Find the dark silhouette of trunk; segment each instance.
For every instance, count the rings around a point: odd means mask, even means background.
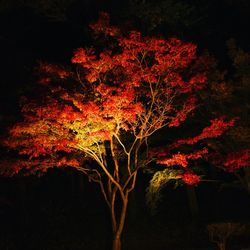
[[[245,178],[244,179],[246,188],[248,193],[250,194],[250,168],[246,168],[248,167],[244,168],[245,176],[244,175]]]
[[[195,219],[197,218],[199,213],[199,209],[197,197],[195,189],[193,186],[189,186],[187,185],[186,187],[188,200],[190,213],[191,213],[192,218]]]
[[[218,245],[218,249],[221,250],[226,250],[226,242],[224,241],[222,242],[220,242],[216,245]]]
[[[28,214],[26,210],[26,203],[27,189],[25,180],[22,178],[18,178],[17,181],[17,188],[19,208],[20,213],[21,223],[26,223],[28,219]]]

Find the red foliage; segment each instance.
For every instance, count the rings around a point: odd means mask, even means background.
[[[80,162],[76,159],[69,159],[65,157],[61,158],[55,157],[50,157],[49,159],[45,159],[39,158],[40,159],[27,160],[19,159],[18,161],[10,160],[9,159],[1,162],[0,164],[1,170],[1,174],[4,176],[13,176],[21,172],[25,175],[35,174],[36,173],[40,175],[46,172],[49,168],[58,167],[72,167],[76,168],[80,166]]]
[[[176,116],[171,120],[168,126],[171,127],[177,127],[181,125],[186,119],[190,112],[192,112],[196,107],[196,98],[193,96],[188,97],[188,98],[184,104],[182,109],[177,112],[176,111]]]
[[[205,148],[203,149],[190,154],[184,154],[180,153],[176,154],[172,154],[169,159],[166,155],[159,160],[157,160],[157,163],[168,166],[168,167],[173,166],[180,166],[186,168],[188,165],[188,160],[195,160],[203,157],[203,155],[208,153],[208,150]]]
[[[227,156],[223,163],[224,166],[226,171],[232,172],[236,171],[241,168],[244,167],[248,167],[250,166],[249,157],[250,150],[249,149],[245,149],[237,152],[233,152],[227,155]]]
[[[42,96],[41,100],[31,100],[24,99],[22,105],[23,121],[10,128],[10,137],[5,141],[5,145],[27,156],[32,160],[63,153],[68,153],[78,155],[82,152],[96,159],[104,154],[105,143],[115,137],[124,148],[128,140],[121,138],[125,130],[136,141],[145,142],[146,138],[164,126],[179,127],[196,108],[196,93],[206,85],[206,72],[201,69],[197,70],[197,66],[194,62],[201,59],[196,55],[196,45],[184,42],[175,38],[169,39],[142,36],[139,31],[132,31],[126,36],[122,35],[119,29],[110,26],[108,14],[102,13],[98,22],[90,25],[97,35],[102,33],[106,36],[110,36],[117,42],[114,50],[114,43],[99,53],[92,48],[79,48],[75,50],[71,62],[79,66],[77,73],[69,72],[60,66],[46,63],[40,63],[39,70],[42,76],[39,81],[42,85],[48,85],[49,93]],[[175,148],[183,144],[194,144],[201,140],[218,137],[229,127],[233,125],[234,121],[225,121],[221,118],[217,118],[197,136],[177,141],[170,146]],[[163,154],[160,149],[156,154],[159,158],[158,163],[168,166],[180,166],[187,169],[189,160],[194,160],[203,157],[207,152],[207,148],[191,153]],[[195,182],[195,177],[185,175],[184,180],[188,183]],[[51,161],[56,165],[60,166],[63,161]],[[81,82],[80,87],[72,87],[77,82]],[[67,83],[60,86],[55,86],[61,83]]]
[[[55,76],[60,78],[62,79],[67,78],[70,74],[70,73],[66,71],[66,70],[61,67],[57,65],[41,62],[40,63],[40,64],[38,68],[38,71],[41,71],[48,74],[49,75]]]
[[[188,185],[195,185],[199,183],[201,179],[198,175],[195,174],[190,172],[187,172],[185,173],[180,176],[183,182],[187,184]]]
[[[107,36],[115,36],[120,33],[120,31],[117,27],[113,26],[110,25],[110,18],[109,14],[105,12],[101,12],[99,17],[98,21],[89,25],[92,30],[97,34],[104,34]]]
[[[235,118],[228,121],[225,121],[224,118],[220,117],[222,118],[217,118],[210,121],[210,126],[204,128],[201,133],[197,136],[179,140],[173,144],[172,143],[172,147],[177,147],[183,144],[187,144],[192,145],[202,140],[209,138],[216,138],[220,136],[229,128],[233,126],[234,126],[236,118],[235,120]]]

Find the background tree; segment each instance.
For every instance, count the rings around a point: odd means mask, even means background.
[[[210,97],[214,106],[210,105],[211,108],[219,110],[227,116],[238,116],[238,120],[236,124],[229,132],[222,141],[216,143],[210,146],[219,154],[215,160],[215,165],[227,172],[234,174],[244,189],[249,193],[250,189],[249,154],[249,121],[248,117],[249,109],[249,80],[250,82],[249,70],[250,54],[237,46],[234,38],[227,41],[228,49],[228,53],[232,63],[232,67],[231,71],[221,77],[221,80],[213,83],[210,93]],[[220,102],[221,98],[223,98],[225,102]]]
[[[129,14],[132,16],[136,16],[139,21],[144,28],[146,32],[155,32],[163,27],[168,30],[169,33],[187,29],[191,25],[197,22],[199,18],[194,15],[195,7],[188,3],[181,1],[172,0],[162,1],[150,1],[130,0],[128,5],[129,9]]]
[[[9,130],[10,136],[4,143],[8,147],[18,152],[22,157],[17,161],[7,161],[1,165],[1,172],[10,175],[20,173],[24,174],[43,173],[49,168],[53,167],[72,166],[87,175],[90,181],[96,182],[99,186],[110,211],[113,231],[113,250],[121,250],[121,235],[124,227],[129,195],[134,188],[139,169],[147,165],[156,158],[158,164],[168,166],[163,172],[167,178],[154,178],[152,182],[158,187],[169,179],[181,179],[186,183],[192,185],[198,183],[200,179],[189,167],[189,163],[204,157],[208,152],[204,140],[220,136],[228,127],[233,126],[234,120],[226,121],[221,118],[213,118],[207,126],[198,135],[194,135],[196,131],[191,131],[193,135],[184,139],[173,140],[163,149],[157,149],[149,154],[148,148],[151,144],[148,140],[153,134],[164,127],[170,129],[180,127],[197,108],[196,95],[206,84],[206,73],[200,66],[201,60],[196,54],[196,46],[176,39],[166,40],[162,38],[150,37],[143,37],[139,32],[133,31],[126,35],[122,34],[118,28],[110,26],[108,14],[102,13],[101,18],[97,23],[90,25],[95,32],[97,38],[107,39],[108,45],[103,48],[80,48],[75,51],[71,62],[78,65],[75,73],[61,66],[44,63],[40,63],[39,70],[41,76],[38,81],[41,85],[27,98],[22,98],[21,107],[23,119]]]

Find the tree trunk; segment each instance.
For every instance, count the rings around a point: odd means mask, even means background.
[[[226,250],[226,242],[222,241],[224,242],[219,242],[218,245],[219,250]]]
[[[26,207],[27,191],[26,183],[24,178],[18,178],[17,181],[18,179],[17,185],[18,183],[17,190],[18,196],[19,210],[20,214],[21,222],[24,226],[28,220],[28,215]]]
[[[196,194],[195,189],[193,186],[189,186],[185,187],[187,188],[187,193],[189,205],[189,208],[193,219],[197,218],[199,213],[199,208]]]
[[[115,235],[114,239],[113,240],[113,245],[112,250],[121,250],[121,235]]]
[[[116,211],[114,202],[113,204],[113,210],[111,207],[111,212],[113,231],[113,245],[112,250],[121,250],[121,237],[124,227],[127,210],[128,200],[128,196],[126,195],[122,201],[122,205],[120,215],[118,219],[116,219]]]
[[[250,168],[244,168],[244,169],[245,174],[244,172],[245,176],[244,174],[245,181],[245,185],[248,192],[250,195]]]

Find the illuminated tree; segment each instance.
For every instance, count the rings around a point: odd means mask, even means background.
[[[78,65],[75,73],[60,66],[51,64],[41,63],[39,67],[40,77],[37,92],[32,94],[33,98],[23,98],[21,102],[23,119],[9,130],[10,136],[5,141],[5,145],[15,150],[23,157],[19,160],[2,164],[1,171],[6,174],[13,174],[22,173],[27,174],[36,173],[41,174],[51,167],[71,166],[87,175],[90,180],[98,184],[110,211],[114,237],[113,242],[113,250],[121,250],[121,236],[124,226],[129,196],[135,186],[138,170],[146,165],[157,157],[157,163],[167,166],[168,178],[182,179],[186,183],[192,185],[197,183],[201,179],[188,168],[189,162],[203,157],[208,152],[204,145],[199,146],[182,153],[178,152],[184,144],[192,146],[206,139],[220,136],[228,127],[233,125],[233,121],[226,121],[221,118],[211,119],[211,124],[195,137],[174,141],[163,150],[158,149],[149,154],[148,145],[148,139],[157,131],[165,127],[170,129],[180,127],[195,110],[197,106],[196,94],[206,85],[206,74],[199,66],[201,61],[196,54],[196,46],[190,43],[186,43],[174,38],[168,40],[154,37],[142,37],[139,32],[133,31],[123,36],[117,28],[109,26],[109,20],[107,15],[103,13],[102,18],[97,23],[90,25],[97,35],[109,40],[109,45],[103,49],[85,48],[80,48],[75,51],[71,63]],[[157,185],[162,184],[158,179]]]

